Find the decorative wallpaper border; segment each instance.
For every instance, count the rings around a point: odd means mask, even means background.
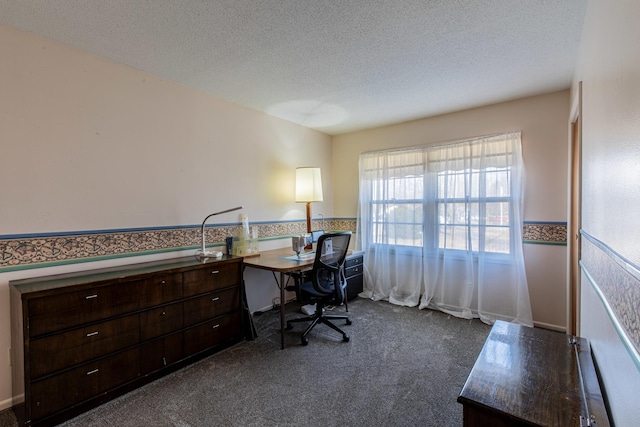
[[[567,245],[567,222],[539,222],[525,221],[523,227],[523,243],[559,245]]]
[[[581,267],[594,289],[601,299],[610,318],[621,339],[639,370],[640,368],[640,268],[623,257],[605,244],[581,229],[582,241]]]
[[[32,235],[0,236],[0,272],[43,267],[124,257],[137,256],[166,252],[187,250],[200,248],[201,242],[200,226],[187,226],[185,227],[162,227],[143,229],[117,230],[108,230],[88,232]],[[251,228],[257,228],[259,240],[265,240],[285,237],[306,232],[306,221],[249,223]],[[232,236],[241,229],[241,223],[207,225],[205,229],[207,247],[223,246],[227,236]],[[356,219],[328,219],[312,221],[312,229],[341,230],[355,230]]]
[[[196,249],[201,245],[200,226],[180,226],[130,229],[90,231],[73,233],[44,233],[36,235],[22,235],[0,236],[0,272],[53,266],[65,264],[144,255],[166,252]],[[528,243],[566,245],[566,223],[534,222],[525,222],[523,229],[523,242]],[[257,228],[260,241],[281,238],[306,232],[306,220],[292,221],[260,222],[250,223],[250,227]],[[223,246],[227,236],[231,236],[241,229],[240,223],[207,225],[205,228],[207,247]],[[343,218],[339,219],[313,220],[313,229],[337,230],[356,230],[356,218]]]

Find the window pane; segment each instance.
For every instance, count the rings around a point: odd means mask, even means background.
[[[490,168],[486,174],[486,197],[506,197],[510,196],[510,185],[509,181],[510,177],[510,172],[508,168]]]
[[[422,224],[405,224],[383,223],[375,223],[373,226],[374,242],[382,244],[402,245],[411,246],[417,246],[421,247],[423,244]]]
[[[390,236],[389,243],[392,244],[410,246],[422,246],[423,241],[422,238],[422,224],[390,224]]]
[[[422,233],[423,225],[423,207],[422,203],[408,203],[398,203],[374,204],[372,214],[373,224],[373,235],[375,243],[417,246],[423,246],[423,237]]]
[[[450,225],[457,224],[467,224],[467,204],[463,202],[457,203],[439,203],[438,207],[439,217],[439,224],[446,224]]]
[[[508,227],[450,226],[442,226],[440,229],[439,244],[441,249],[449,249],[462,250],[466,251],[470,250],[475,252],[484,250],[485,252],[496,253],[510,253],[509,235],[509,231]],[[484,230],[484,249],[480,245],[480,235]]]
[[[389,216],[388,221],[393,222],[403,222],[416,223],[421,224],[423,219],[423,213],[422,204],[410,203],[405,203],[403,204],[398,204],[389,206]]]
[[[477,203],[469,203],[470,213],[470,224],[474,225],[478,225],[480,220],[479,205],[481,204]]]
[[[445,198],[465,198],[465,193],[467,188],[465,182],[466,177],[464,171],[443,171],[438,174],[438,198],[442,199]]]
[[[413,199],[411,200],[422,199],[423,195],[423,178],[420,176],[409,176],[407,177],[393,179],[393,199],[402,200]]]
[[[439,242],[440,248],[446,249],[465,250],[463,251],[472,250],[477,251],[479,244],[479,227],[471,226],[473,227],[461,226],[447,226],[449,225],[440,227],[440,231]],[[469,243],[471,243],[471,247],[469,249]]]
[[[510,253],[509,235],[510,236],[508,227],[486,227],[485,238],[485,251],[489,252],[500,253]]]
[[[508,226],[510,222],[509,219],[509,202],[493,202],[486,204],[486,225],[499,225]]]

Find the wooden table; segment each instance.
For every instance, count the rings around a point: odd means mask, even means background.
[[[464,427],[563,426],[587,426],[608,427],[609,423],[590,350],[590,345],[586,339],[569,336],[565,334],[537,328],[531,328],[501,321],[496,321],[457,401],[463,404]]]
[[[314,263],[314,256],[309,256],[305,257],[300,261],[284,259],[295,254],[291,248],[286,248],[278,249],[261,252],[259,256],[244,258],[244,265],[249,267],[271,271],[275,273],[280,273],[279,281],[276,279],[280,292],[280,322],[281,344],[281,349],[284,349],[285,310],[285,289],[292,273],[311,269]]]

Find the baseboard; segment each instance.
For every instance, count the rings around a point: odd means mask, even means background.
[[[10,398],[11,399],[6,399],[2,401],[0,401],[0,410],[3,410],[8,409],[12,407],[12,399]]]
[[[566,327],[547,323],[534,321],[534,326],[537,327],[544,329],[566,333]]]

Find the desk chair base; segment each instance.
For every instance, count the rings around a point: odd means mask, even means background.
[[[287,330],[291,330],[293,328],[292,323],[305,322],[311,322],[301,336],[301,341],[302,345],[307,345],[309,341],[307,337],[308,333],[319,323],[323,323],[343,335],[343,341],[347,342],[351,339],[348,334],[331,322],[331,320],[345,320],[346,325],[351,325],[352,321],[348,315],[340,315],[324,314],[324,305],[317,302],[315,313],[311,316],[293,319],[287,321]]]

